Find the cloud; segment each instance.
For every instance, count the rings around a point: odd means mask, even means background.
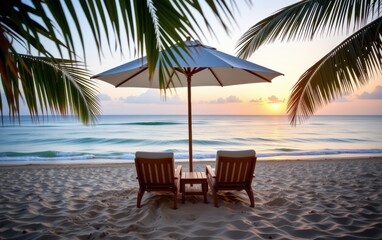
[[[382,99],[382,86],[376,86],[376,87],[371,93],[365,92],[358,96],[359,99]]]
[[[149,90],[137,96],[133,96],[123,97],[119,99],[121,102],[131,104],[131,103],[136,104],[156,104],[160,103],[173,104],[183,103],[182,102],[178,95],[172,96],[167,95],[166,97],[160,95],[160,92],[156,90]]]
[[[241,103],[242,101],[241,99],[236,96],[231,95],[231,96],[224,98],[219,98],[215,100],[210,101],[208,102],[202,101],[199,103],[219,104],[234,103]]]
[[[268,97],[268,102],[269,104],[278,103],[282,103],[285,101],[285,97],[283,100],[279,99],[277,99],[279,98],[273,95],[270,97]]]
[[[106,94],[102,94],[102,93],[98,95],[99,100],[102,101],[110,101],[111,99],[112,98],[108,95]]]
[[[238,103],[242,102],[241,99],[236,96],[230,95],[232,96],[230,96],[224,99],[222,98],[217,99],[219,100],[219,102],[226,103]]]
[[[264,102],[262,98],[257,98],[259,99],[253,99],[249,101],[252,103],[260,104]]]

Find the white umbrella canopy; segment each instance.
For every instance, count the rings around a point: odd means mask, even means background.
[[[174,50],[170,49],[176,57],[180,68],[171,69],[169,72],[186,70],[188,67],[191,72],[192,76],[191,86],[224,86],[262,82],[271,82],[272,79],[282,74],[273,70],[264,67],[219,51],[214,48],[202,44],[198,41],[184,41],[189,50],[188,54],[182,49],[178,47],[181,56]],[[159,88],[159,71],[155,72],[152,81],[149,81],[149,73],[148,71],[146,57],[137,59],[91,77],[105,81],[117,87],[130,87],[153,88]],[[187,74],[174,74],[172,78],[167,79],[166,87],[187,87]],[[171,65],[176,66],[175,61]]]
[[[191,97],[191,86],[224,86],[264,82],[271,82],[272,79],[283,74],[278,72],[242,59],[219,51],[214,48],[202,44],[198,41],[191,41],[187,40],[185,44],[188,50],[187,52],[179,46],[175,46],[176,50],[172,48],[165,51],[171,51],[177,60],[177,64],[172,62],[173,67],[169,69],[170,75],[165,81],[164,88],[188,87],[188,118],[189,140],[189,170],[193,172],[192,161],[192,120]],[[151,81],[149,79],[149,74],[147,65],[146,56],[103,72],[91,77],[99,79],[118,87],[158,88],[159,88],[159,71],[156,70]]]

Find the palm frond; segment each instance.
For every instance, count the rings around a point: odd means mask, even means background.
[[[19,98],[24,97],[30,111],[32,118],[36,117],[39,111],[48,111],[66,114],[71,111],[79,116],[84,123],[91,121],[98,111],[98,105],[94,86],[85,80],[84,76],[89,76],[76,61],[80,57],[84,58],[86,63],[85,53],[90,41],[95,42],[96,50],[101,57],[104,45],[125,52],[127,51],[139,56],[147,55],[149,70],[152,76],[158,63],[168,75],[167,67],[177,63],[174,56],[170,54],[166,56],[158,54],[161,50],[170,48],[176,44],[182,45],[184,39],[189,36],[197,39],[200,33],[204,34],[204,25],[213,33],[209,17],[204,11],[209,10],[218,20],[221,25],[228,31],[229,24],[233,21],[234,0],[205,1],[205,8],[201,7],[200,1],[187,0],[183,1],[126,0],[114,1],[95,0],[74,2],[70,0],[57,1],[53,0],[3,1],[0,10],[0,76],[6,101],[0,99],[0,112],[3,113],[3,103],[8,103],[11,117],[19,116]],[[61,92],[50,84],[57,81],[57,86],[64,87]],[[60,61],[53,52],[57,51],[61,59],[69,59]],[[166,74],[160,74],[162,84]],[[82,49],[83,57],[78,53],[78,49]],[[42,69],[46,70],[48,75],[43,74]],[[52,77],[49,83],[47,76]],[[247,4],[251,4],[251,0],[247,0]],[[27,55],[34,55],[40,57],[31,57]],[[52,49],[51,44],[57,48]],[[49,48],[44,47],[49,44]]]
[[[20,0],[4,1],[0,10],[0,19],[1,27],[8,29],[6,34],[12,38],[18,37],[22,39],[28,48],[28,53],[35,50],[43,56],[47,56],[50,51],[43,48],[42,39],[52,41],[60,53],[60,57],[74,59],[78,57],[75,40],[78,34],[80,45],[84,51],[83,56],[84,58],[86,47],[85,38],[94,40],[97,50],[101,54],[104,39],[109,47],[114,46],[122,51],[125,47],[124,39],[131,48],[127,50],[138,50],[138,56],[143,56],[143,51],[158,51],[168,48],[190,36],[195,38],[199,37],[198,30],[203,33],[203,27],[207,26],[210,32],[215,32],[211,27],[210,19],[206,16],[205,11],[209,9],[227,31],[230,22],[235,20],[232,11],[234,0],[230,0],[231,5],[227,4],[228,0],[224,0],[217,3],[213,1],[206,1],[207,8],[202,8],[199,1],[155,1],[151,0],[111,1],[96,0],[74,3],[68,0],[58,2],[50,0],[43,1],[39,0],[32,0],[26,3]],[[148,60],[154,68],[158,58],[154,55],[150,54]],[[91,35],[84,36],[85,31],[90,26]],[[197,17],[202,17],[204,25],[200,21]],[[71,27],[71,22],[76,27]],[[166,32],[166,38],[162,34]],[[63,50],[67,50],[65,56]],[[248,5],[252,2],[247,0]]]
[[[33,7],[25,3],[23,3],[19,0],[13,1],[5,1],[0,9],[0,27],[2,30],[3,37],[8,41],[8,46],[15,44],[15,40],[21,47],[25,48],[25,54],[34,51],[41,55],[49,57],[53,57],[50,49],[46,49],[43,44],[43,39],[47,39],[56,45],[62,57],[61,49],[65,47],[65,43],[61,41],[57,35],[57,33],[53,27],[53,24],[49,17],[40,12],[44,9],[40,6],[42,10]],[[3,52],[9,52],[10,49],[2,48],[5,46],[1,46]],[[37,15],[42,19],[37,20]]]
[[[302,121],[314,113],[316,109],[342,96],[354,91],[354,88],[365,84],[372,77],[376,74],[382,73],[382,17],[380,17],[353,34],[335,48],[306,71],[299,79],[293,88],[288,104],[287,110],[291,122],[294,126],[298,121]]]
[[[313,0],[304,0],[286,7],[257,23],[245,32],[238,41],[237,46],[237,55],[244,58],[249,58],[255,50],[256,50],[262,45],[273,42],[276,40],[286,41],[295,40],[310,40],[318,35],[342,32],[358,29],[366,24],[372,18],[380,16],[382,7],[382,0]]]
[[[80,1],[81,9],[85,16],[86,21],[89,25],[99,53],[101,54],[102,40],[106,35],[107,43],[110,49],[113,44],[122,51],[126,39],[129,50],[140,57],[146,54],[150,76],[152,76],[158,63],[161,62],[160,66],[170,66],[178,64],[174,56],[164,56],[159,54],[160,50],[168,49],[176,44],[181,46],[186,37],[190,36],[195,39],[200,37],[198,32],[204,33],[205,26],[213,34],[214,30],[211,26],[211,21],[205,12],[208,10],[215,16],[226,31],[229,31],[229,24],[234,20],[233,9],[235,5],[234,0],[230,0],[231,4],[229,5],[227,0],[223,0],[218,2],[212,1],[206,1],[205,4],[208,8],[202,8],[200,1],[172,1],[134,0],[128,1],[122,0],[118,1],[114,1],[92,0],[94,1]],[[77,33],[83,40],[83,35],[79,15],[73,9],[71,1],[65,1],[65,4],[58,4],[54,1],[44,1],[50,11],[59,29],[66,30],[67,26],[68,17],[62,14],[65,5],[69,9],[72,20],[77,27]],[[70,35],[74,31],[66,31],[64,37],[64,42],[74,52],[74,46]],[[162,76],[159,81],[163,84],[164,80]],[[247,4],[251,4],[251,0],[246,0]],[[114,35],[116,38],[110,38],[109,35]],[[86,47],[81,39],[82,47]],[[197,17],[202,17],[202,23]]]
[[[8,78],[1,78],[3,86],[11,85],[11,90],[5,91],[5,95],[9,107],[10,115],[17,119],[20,115],[20,106],[19,100],[22,99],[26,104],[33,119],[38,119],[39,113],[46,114],[57,114],[66,115],[73,112],[84,124],[94,123],[100,110],[95,83],[89,79],[90,74],[80,63],[73,60],[56,59],[19,54],[12,54],[13,60],[17,67],[18,77],[12,75]],[[10,81],[10,83],[5,83],[5,81]]]

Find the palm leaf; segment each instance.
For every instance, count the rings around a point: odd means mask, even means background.
[[[235,5],[235,0],[230,0],[231,5],[227,4],[228,1],[223,0],[218,2],[210,1],[206,1],[206,8],[201,7],[200,1],[171,1],[135,0],[127,1],[123,0],[117,1],[110,1],[95,0],[91,1],[80,1],[80,5],[85,17],[86,21],[89,25],[99,53],[101,54],[102,39],[106,35],[107,43],[109,47],[113,44],[122,51],[124,43],[121,39],[125,39],[132,53],[142,56],[146,53],[150,78],[154,74],[157,64],[161,66],[167,74],[160,74],[160,85],[164,86],[165,79],[169,74],[165,69],[174,65],[179,65],[174,55],[169,54],[166,56],[158,54],[160,50],[168,49],[176,44],[183,48],[183,41],[189,36],[193,36],[193,38],[199,38],[199,32],[203,33],[204,25],[213,35],[214,31],[211,26],[210,20],[205,13],[209,10],[215,16],[227,32],[229,24],[234,18],[232,10]],[[52,13],[54,21],[57,25],[58,29],[67,30],[69,17],[63,14],[64,4],[58,4],[54,1],[42,1],[35,0],[34,5],[45,4]],[[71,1],[67,0],[65,3],[70,12],[73,21],[77,29],[70,31],[65,31],[63,42],[73,52],[75,52],[71,34],[74,32],[78,34],[81,40],[82,47],[85,48],[82,32],[79,13],[74,12]],[[249,6],[252,2],[248,0],[246,2]],[[115,36],[115,38],[109,38],[109,34]],[[202,17],[202,23],[197,17]],[[47,13],[38,13],[42,15]]]
[[[351,30],[358,29],[366,24],[369,19],[377,17],[381,14],[382,4],[382,0],[313,0],[303,0],[280,10],[274,14],[264,19],[253,26],[243,34],[239,40],[237,46],[238,52],[238,56],[245,58],[249,58],[253,52],[257,50],[261,45],[273,42],[276,40],[288,41],[293,40],[311,40],[318,35],[337,33],[347,32]]]
[[[33,0],[29,1],[14,0],[3,1],[0,10],[0,74],[5,100],[0,99],[0,112],[2,117],[4,101],[8,104],[11,118],[19,116],[19,102],[22,97],[29,108],[32,118],[37,118],[39,111],[66,114],[71,112],[79,116],[83,122],[93,121],[98,110],[95,87],[84,79],[90,75],[76,61],[80,56],[77,49],[81,48],[86,63],[85,55],[89,39],[93,41],[100,56],[105,42],[110,49],[118,49],[122,52],[127,51],[142,56],[146,53],[148,61],[149,70],[152,77],[158,63],[162,70],[160,75],[161,86],[164,86],[164,78],[170,74],[167,68],[177,63],[173,53],[165,55],[158,54],[161,50],[169,48],[178,43],[182,46],[182,42],[187,36],[198,37],[200,33],[204,35],[204,25],[213,33],[209,17],[208,10],[216,17],[221,25],[228,31],[228,26],[233,20],[234,0],[230,0],[231,5],[227,4],[228,0],[216,1],[207,1],[203,9],[198,1],[179,1],[129,0],[111,1],[95,0],[74,2],[70,0],[59,1],[51,0]],[[69,60],[58,60],[53,52],[58,52],[60,58]],[[62,87],[62,91],[54,87],[53,82]],[[44,45],[52,46],[52,42],[56,49],[49,48],[45,49]],[[87,35],[89,27],[91,33]],[[50,76],[52,81],[47,81]],[[35,55],[40,57],[31,57]]]
[[[382,17],[380,17],[353,34],[307,70],[299,79],[293,88],[287,109],[292,125],[303,120],[313,114],[317,108],[330,102],[342,96],[354,91],[354,88],[367,83],[370,78],[376,74],[382,73]]]
[[[19,54],[13,54],[12,57],[17,66],[19,75],[16,79],[13,74],[9,79],[12,86],[12,91],[5,91],[5,95],[9,106],[10,116],[19,117],[19,99],[23,99],[27,106],[33,119],[37,119],[40,112],[44,114],[57,114],[66,115],[73,112],[84,124],[94,123],[99,112],[99,104],[97,98],[97,93],[94,82],[90,81],[89,74],[80,63],[72,60],[56,59]],[[4,85],[4,77],[2,80]]]
[[[373,74],[381,73],[381,22],[382,0],[330,0],[304,0],[284,8],[251,27],[239,40],[237,46],[239,56],[247,58],[262,45],[278,40],[284,41],[297,40],[311,40],[318,35],[340,33],[355,31],[354,33],[315,64],[302,75],[292,90],[287,109],[292,124],[304,120],[315,112],[317,108],[353,91],[355,87],[365,84]],[[373,22],[366,25],[369,20]]]

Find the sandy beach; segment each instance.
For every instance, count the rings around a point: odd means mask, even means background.
[[[256,204],[255,208],[249,208],[249,201],[245,192],[226,192],[219,197],[219,209],[213,206],[211,192],[208,196],[208,204],[203,203],[203,196],[190,196],[183,205],[179,196],[178,210],[172,209],[172,196],[155,193],[145,193],[142,202],[142,208],[136,209],[136,200],[138,187],[134,164],[56,165],[0,166],[0,239],[201,239],[357,239],[382,239],[382,157],[362,159],[312,160],[288,161],[258,161],[255,173],[256,177],[253,183]],[[204,171],[207,162],[195,164],[195,170]],[[187,170],[187,163],[182,163],[183,167]]]

